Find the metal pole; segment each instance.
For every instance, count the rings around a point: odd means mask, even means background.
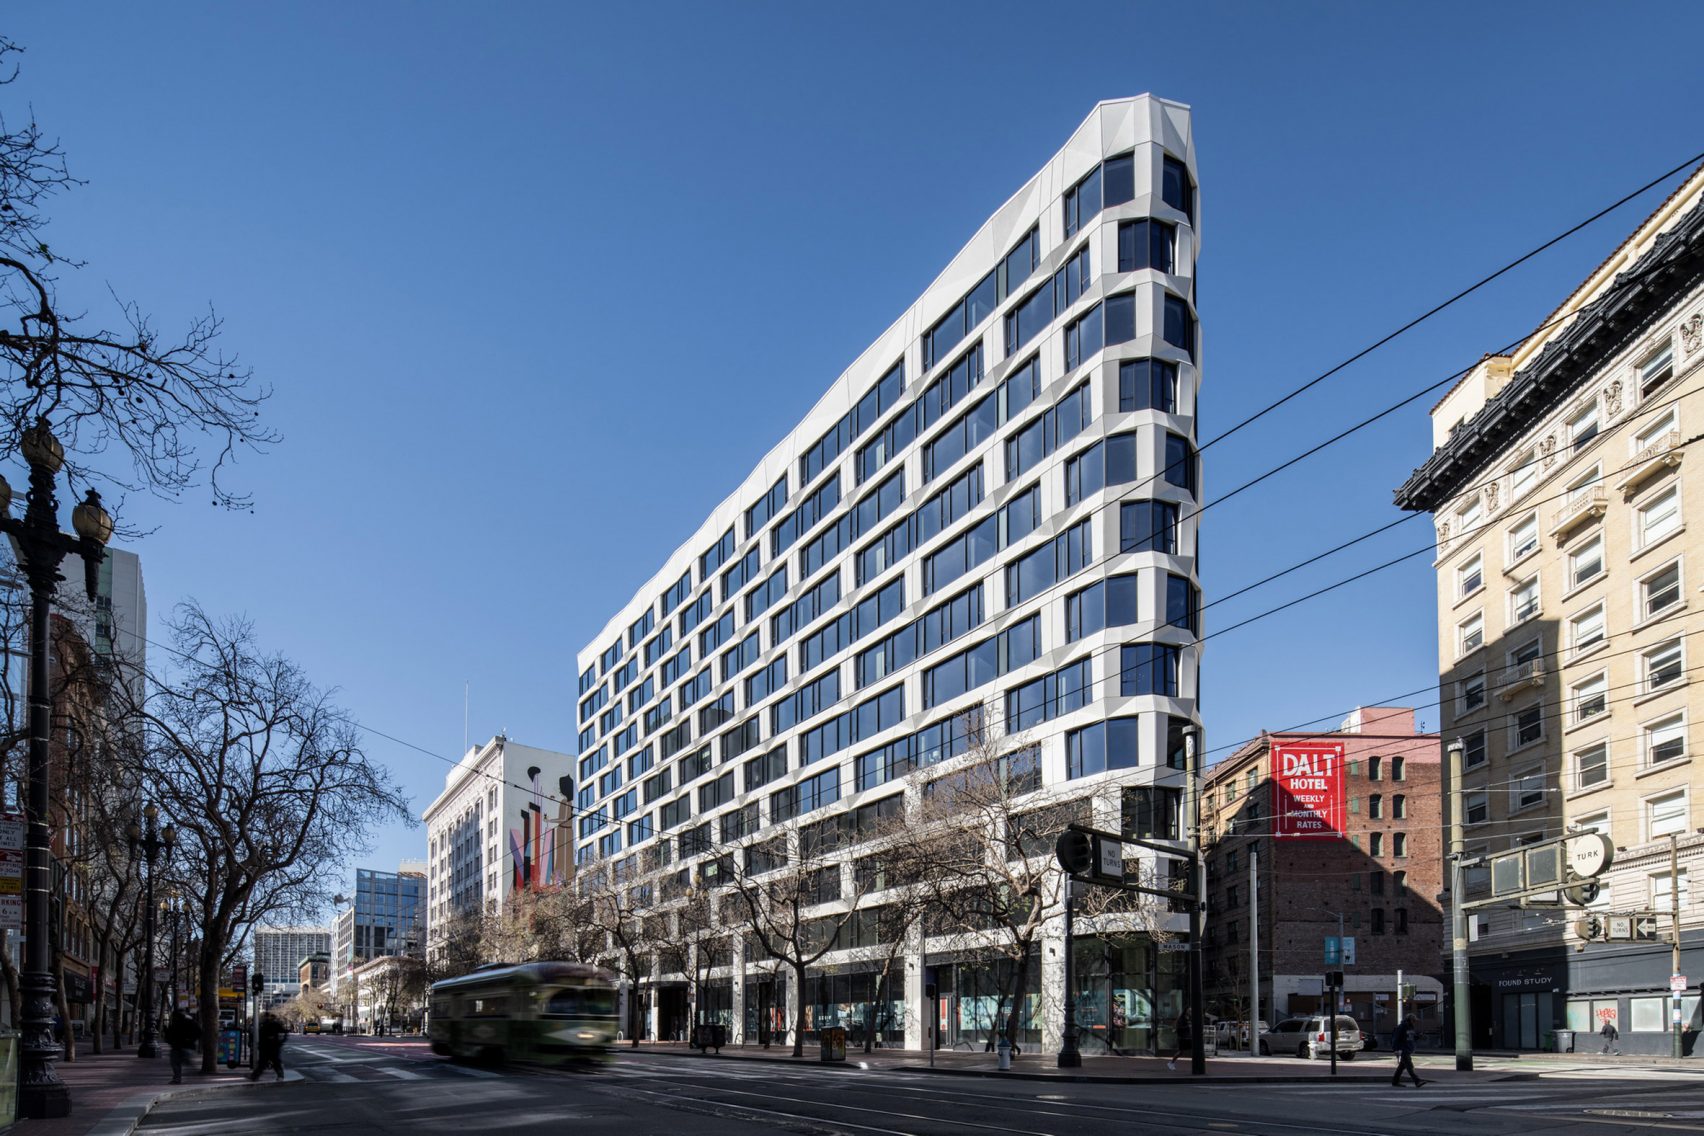
[[[1258,1056],[1259,1046],[1258,1028],[1260,1019],[1258,888],[1258,849],[1251,845],[1249,861],[1249,967],[1250,983],[1248,1056]]]
[[[1671,833],[1669,837],[1670,849],[1671,946],[1671,975],[1677,976],[1681,975],[1681,935],[1679,909],[1679,872],[1678,835]],[[1681,1012],[1682,1004],[1682,991],[1671,989],[1672,1011],[1672,1056],[1677,1059],[1683,1057],[1683,1046]]]
[[[1455,1066],[1458,1071],[1472,1071],[1473,1065],[1470,1014],[1470,985],[1466,917],[1463,908],[1463,884],[1461,863],[1464,858],[1462,772],[1464,742],[1458,738],[1447,747],[1450,809],[1450,884],[1452,963],[1452,1013],[1454,1036]]]
[[[1337,1075],[1337,1033],[1336,1020],[1339,1009],[1342,985],[1340,981],[1331,989],[1329,1030],[1330,1052],[1330,1069],[1332,1077]],[[1339,923],[1338,950],[1338,965],[1341,969],[1345,965],[1344,952],[1344,940],[1345,922],[1344,913],[1336,913]],[[1340,969],[1335,973],[1344,975],[1344,970]]]
[[[1065,893],[1064,900],[1065,925],[1064,932],[1064,982],[1065,986],[1064,1009],[1065,1017],[1062,1040],[1062,1047],[1058,1055],[1057,1066],[1061,1068],[1077,1068],[1082,1064],[1077,1038],[1074,953],[1074,883],[1068,876],[1064,882]]]
[[[154,945],[155,933],[154,910],[154,894],[155,832],[151,829],[145,835],[143,852],[148,874],[145,884],[144,971],[138,990],[145,991],[145,1010],[142,1023],[142,1032],[137,1053],[138,1058],[157,1058],[154,976]]]
[[[1191,1076],[1205,1075],[1203,966],[1202,947],[1202,903],[1204,899],[1203,863],[1201,854],[1200,819],[1201,749],[1198,730],[1191,730],[1185,736],[1188,771],[1186,779],[1186,814],[1190,826],[1188,843],[1192,899],[1189,905],[1190,943],[1187,972],[1188,976],[1189,1011],[1192,1033]]]
[[[22,1005],[19,1116],[34,1119],[65,1117],[70,1111],[69,1091],[53,1069],[58,1049],[53,1033],[57,981],[53,972],[49,925],[50,920],[51,854],[48,818],[51,805],[49,741],[50,719],[48,639],[51,580],[31,570],[31,607],[28,769],[26,855],[25,961],[20,983]],[[52,510],[52,476],[32,467],[31,512],[38,506],[38,492],[47,496],[40,506]]]
[[[1396,977],[1395,1006],[1395,1024],[1400,1024],[1404,1019],[1403,1008],[1404,998],[1403,994],[1404,984],[1404,972],[1403,968],[1398,968]]]

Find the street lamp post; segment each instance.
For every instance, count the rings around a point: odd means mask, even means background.
[[[74,537],[59,530],[54,480],[63,466],[64,452],[44,416],[22,436],[19,444],[30,471],[25,516],[11,517],[12,487],[0,476],[0,531],[13,539],[30,590],[29,731],[25,858],[26,883],[24,968],[20,983],[21,1027],[18,1116],[31,1119],[59,1118],[70,1113],[70,1093],[53,1068],[57,1049],[52,1029],[57,988],[49,940],[51,861],[49,822],[51,794],[48,631],[52,596],[63,578],[58,568],[66,555],[74,553],[84,559],[86,592],[93,601],[113,522],[93,489],[73,511]]]
[[[162,831],[158,825],[159,809],[150,802],[143,810],[143,824],[131,819],[127,831],[132,861],[137,860],[139,854],[146,867],[144,921],[144,971],[139,988],[139,999],[145,1007],[137,1056],[143,1058],[157,1058],[154,976],[155,920],[154,882],[159,861],[170,857],[176,841],[175,827],[168,823]]]

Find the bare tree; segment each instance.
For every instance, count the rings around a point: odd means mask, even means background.
[[[306,987],[293,999],[280,1008],[279,1014],[298,1028],[311,1021],[316,1022],[331,1014],[333,1007],[332,1001],[324,989],[317,987]]]
[[[1088,820],[1089,802],[1083,798],[1059,800],[1042,791],[1038,750],[1020,734],[998,735],[986,707],[959,716],[958,728],[963,731],[962,758],[923,785],[909,838],[896,844],[888,854],[894,871],[927,884],[930,914],[924,929],[930,938],[993,954],[1000,962],[993,1027],[1016,1047],[1021,1003],[1046,927],[1060,912],[1063,877],[1052,856],[1056,836],[1069,822]]]
[[[607,958],[628,983],[626,1032],[631,1046],[637,1048],[643,1028],[640,1019],[640,984],[649,976],[657,948],[661,945],[656,934],[657,920],[647,915],[653,904],[655,885],[630,883],[608,860],[587,867],[575,880],[576,889],[584,897],[586,929],[601,942],[584,944],[580,959],[590,962]]]
[[[484,955],[486,915],[477,910],[467,910],[452,914],[448,919],[433,924],[428,954],[428,973],[430,981],[434,982],[467,974],[487,960]]]
[[[806,824],[743,849],[737,864],[730,858],[726,878],[742,912],[745,931],[764,953],[792,971],[797,991],[794,1007],[793,1056],[802,1057],[806,1024],[806,971],[843,943],[842,935],[863,909],[864,888],[856,873],[850,872],[842,849],[847,837],[841,816]]]
[[[45,415],[66,447],[66,468],[74,484],[96,482],[125,491],[146,490],[174,498],[205,479],[215,504],[246,507],[249,498],[222,485],[221,476],[242,451],[262,451],[278,437],[260,423],[260,409],[271,391],[256,384],[250,370],[218,347],[222,321],[212,310],[191,318],[180,334],[163,336],[138,303],[106,294],[114,309],[107,319],[87,315],[90,296],[68,301],[61,296],[61,274],[83,268],[83,262],[48,244],[46,209],[55,196],[77,186],[59,146],[31,116],[21,123],[0,119],[0,452],[15,452],[24,431]],[[20,46],[0,37],[0,85],[16,82]],[[129,466],[127,473],[92,465],[110,454]]]
[[[262,919],[296,915],[326,900],[323,881],[350,857],[366,850],[367,833],[386,820],[412,821],[405,799],[361,749],[358,731],[326,693],[312,685],[296,663],[261,650],[250,625],[242,620],[215,620],[194,603],[181,604],[170,623],[176,666],[156,676],[134,711],[145,725],[150,744],[147,765],[138,772],[148,792],[179,831],[178,860],[193,885],[186,890],[199,936],[199,999],[204,1035],[216,1035],[218,976],[246,926]],[[204,1071],[213,1072],[213,1047],[203,1056]]]

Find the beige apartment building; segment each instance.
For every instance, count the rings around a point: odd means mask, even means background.
[[[1399,506],[1435,514],[1442,739],[1465,745],[1462,785],[1469,856],[1590,828],[1609,834],[1617,852],[1590,910],[1551,906],[1503,907],[1477,912],[1470,921],[1473,1037],[1476,1047],[1543,1049],[1559,1029],[1595,1031],[1612,1019],[1626,1052],[1667,1053],[1671,1047],[1671,911],[1676,898],[1689,994],[1679,1002],[1688,1050],[1700,1023],[1697,992],[1704,973],[1704,914],[1687,882],[1704,863],[1704,763],[1693,760],[1704,734],[1704,679],[1689,681],[1704,653],[1704,448],[1694,445],[1704,434],[1704,169],[1674,192],[1513,354],[1486,358],[1433,408],[1434,453],[1395,494]],[[1594,916],[1614,940],[1581,935],[1580,920]],[[1466,877],[1469,899],[1485,894],[1479,870]]]

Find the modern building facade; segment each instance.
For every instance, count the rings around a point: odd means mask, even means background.
[[[388,872],[357,868],[355,894],[337,914],[332,933],[332,989],[355,967],[376,958],[397,955],[424,957],[426,878],[415,872]]]
[[[1176,818],[1184,734],[1198,722],[1198,597],[1194,508],[1200,489],[1194,420],[1201,354],[1193,301],[1198,203],[1188,108],[1146,96],[1100,104],[1060,151],[991,217],[921,296],[829,388],[821,400],[579,654],[576,863],[612,862],[636,877],[733,853],[788,826],[865,809],[904,810],[925,769],[952,761],[965,748],[960,716],[983,705],[1039,749],[1038,796],[1095,796],[1098,821],[1115,826],[1128,809]],[[747,987],[777,980],[739,945],[715,970],[713,1010],[737,1037],[757,1032],[758,1013],[800,997],[827,1024],[869,996],[868,976],[835,951],[807,990]],[[907,948],[902,1022],[906,1044],[922,1045],[924,990],[937,990],[940,1040],[987,1030],[992,999],[976,985],[977,960],[943,955],[925,941]],[[1125,1045],[1152,1048],[1154,1023],[1176,1013],[1175,962],[1149,942],[1120,951],[1112,978]],[[1058,1004],[1061,919],[1036,967],[1046,998]],[[1034,990],[1023,1012],[1029,1036],[1056,1036],[1057,1015],[1037,1022]],[[670,1033],[666,988],[652,1007],[652,1029]]]
[[[330,954],[332,935],[330,928],[307,926],[259,926],[253,933],[254,966],[265,982],[261,996],[266,1005],[275,1006],[294,998],[301,991],[300,968],[304,957],[315,954]]]
[[[516,743],[499,734],[483,745],[471,748],[447,774],[444,791],[421,813],[427,829],[427,880],[428,940],[453,916],[470,912],[497,912],[516,889],[554,886],[566,879],[570,835],[568,813],[573,794],[573,758],[566,754]]]
[[[1441,889],[1440,751],[1438,734],[1418,732],[1412,708],[1370,707],[1357,710],[1335,732],[1263,734],[1211,768],[1202,801],[1209,909],[1205,928],[1208,1010],[1231,1020],[1246,1020],[1252,969],[1259,975],[1259,1019],[1270,1023],[1323,1010],[1323,972],[1342,969],[1345,976],[1342,1006],[1365,1028],[1384,1036],[1395,1026],[1398,976],[1415,990],[1403,1009],[1414,1014],[1423,1033],[1438,1034],[1444,923],[1437,897]],[[1282,824],[1284,811],[1298,808],[1274,766],[1274,753],[1306,753],[1318,747],[1342,747],[1337,820],[1317,833],[1290,834],[1304,826]],[[1342,936],[1355,939],[1355,961],[1325,964],[1325,938]],[[1259,967],[1250,968],[1251,946],[1258,949]]]
[[[1704,493],[1699,457],[1689,453],[1704,424],[1704,170],[1679,188],[1511,354],[1485,359],[1433,408],[1434,453],[1395,494],[1398,505],[1436,516],[1442,737],[1464,745],[1462,790],[1469,856],[1590,829],[1609,834],[1617,852],[1591,909],[1563,907],[1491,908],[1472,917],[1473,1035],[1477,1045],[1538,1049],[1555,1028],[1593,1031],[1616,1020],[1624,1052],[1669,1052],[1671,1045],[1670,971],[1690,976],[1678,1010],[1694,1031],[1699,1025],[1697,976],[1704,970],[1704,919],[1687,881],[1704,860],[1696,739],[1704,722],[1704,688],[1690,683],[1704,532],[1697,515]],[[1581,918],[1606,920],[1617,942],[1581,936]],[[1466,877],[1469,901],[1486,894],[1483,870]],[[1676,936],[1682,941],[1678,969],[1671,958]]]

